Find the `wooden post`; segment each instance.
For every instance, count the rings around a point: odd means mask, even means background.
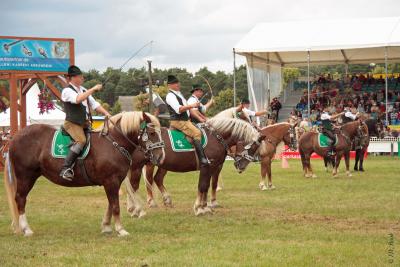
[[[148,60],[148,70],[149,86],[149,110],[150,114],[153,114],[153,98],[152,81],[152,73],[151,60]]]
[[[10,120],[11,136],[13,136],[17,133],[18,129],[18,98],[17,83],[17,79],[14,73],[11,73],[10,76]]]
[[[23,93],[23,87],[22,79],[19,83],[19,91],[18,89],[20,96],[20,128],[22,129],[26,127],[27,123],[26,105],[26,94]]]

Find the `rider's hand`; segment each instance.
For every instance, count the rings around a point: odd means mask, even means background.
[[[102,88],[102,84],[98,84],[96,85],[92,88],[94,91],[100,91]]]

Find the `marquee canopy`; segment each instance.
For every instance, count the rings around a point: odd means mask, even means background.
[[[384,18],[368,18],[325,20],[278,22],[261,23],[255,26],[235,47],[235,53],[248,57],[252,56],[255,61],[261,61],[265,62],[269,59],[271,64],[278,64],[283,67],[298,66],[307,65],[307,60],[308,52],[310,52],[310,63],[323,65],[338,64],[359,64],[380,63],[385,61],[385,47],[387,50],[387,55],[388,61],[400,61],[400,17],[386,17]]]

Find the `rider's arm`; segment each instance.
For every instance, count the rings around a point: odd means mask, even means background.
[[[261,111],[255,112],[255,116],[261,116],[267,114],[267,112],[268,111],[265,110]]]
[[[176,97],[176,96],[171,93],[168,93],[166,99],[167,104],[171,106],[174,110],[176,113],[180,114],[190,109],[198,106],[198,104],[193,104],[182,106],[184,105],[180,105]]]
[[[201,114],[198,110],[193,108],[194,109],[190,109],[190,116],[194,118],[200,122],[205,122],[205,120]]]

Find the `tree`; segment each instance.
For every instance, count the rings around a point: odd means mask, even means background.
[[[214,103],[211,107],[207,112],[208,116],[213,116],[219,112],[226,109],[233,107],[234,103],[233,102],[233,96],[234,94],[233,89],[229,88],[219,92],[217,96],[214,97]]]

